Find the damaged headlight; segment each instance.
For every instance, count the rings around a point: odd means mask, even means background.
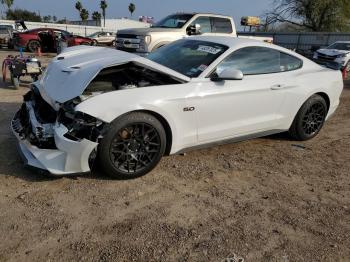
[[[59,112],[58,120],[57,121],[67,127],[68,131],[65,135],[66,138],[76,141],[83,139],[87,139],[91,141],[97,142],[98,139],[101,138],[106,125],[104,122],[94,117],[82,112],[75,111],[75,106],[81,102],[80,98],[76,98],[63,104]]]

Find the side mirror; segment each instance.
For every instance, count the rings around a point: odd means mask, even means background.
[[[228,68],[227,68],[218,74],[214,74],[216,75],[211,78],[212,81],[234,80],[242,80],[244,76],[242,72],[242,71],[234,69]]]
[[[190,25],[188,28],[188,34],[191,35],[200,35],[201,33],[201,28],[200,24],[196,24],[194,25]]]

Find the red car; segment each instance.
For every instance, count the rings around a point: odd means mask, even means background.
[[[75,35],[71,35],[67,40],[68,47],[79,45],[96,45],[96,43],[93,39],[86,37],[79,36]]]
[[[35,29],[22,32],[13,32],[13,43],[16,48],[22,47],[31,52],[36,52],[40,47],[42,52],[57,52],[57,40],[62,39],[67,42],[68,46],[80,45],[84,44],[85,45],[93,45],[94,41],[89,38],[77,36],[74,36],[70,33],[66,31],[58,29],[50,28],[39,28]]]

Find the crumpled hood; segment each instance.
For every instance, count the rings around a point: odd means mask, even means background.
[[[336,56],[342,54],[346,54],[350,53],[349,51],[345,50],[329,49],[319,49],[317,52],[321,54],[323,54],[329,56]]]
[[[63,103],[76,97],[82,94],[89,84],[101,70],[105,68],[130,62],[134,62],[147,68],[167,74],[183,81],[189,81],[189,78],[173,70],[145,58],[129,53],[108,48],[101,47],[81,46],[74,47],[65,49],[61,54],[54,58],[47,68],[39,83],[35,83],[44,99],[53,106],[56,102]]]
[[[146,35],[152,33],[167,33],[171,32],[172,33],[177,31],[181,32],[183,30],[176,28],[155,28],[149,27],[151,28],[142,28],[128,29],[118,30],[117,36],[119,34],[142,35]]]

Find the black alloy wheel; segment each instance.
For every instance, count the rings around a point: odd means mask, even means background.
[[[318,132],[322,126],[325,120],[326,113],[326,109],[322,103],[318,102],[316,103],[315,103],[307,110],[305,114],[302,122],[304,131],[307,135],[311,136]]]
[[[121,172],[129,174],[140,172],[152,163],[159,153],[161,145],[160,137],[156,129],[152,126],[145,123],[135,123],[119,130],[111,144],[110,151],[110,156],[111,160],[114,164],[115,168]]]
[[[164,154],[166,145],[166,135],[163,126],[154,116],[144,113],[135,112],[121,117],[113,122],[108,132],[101,142],[99,148],[99,158],[103,169],[110,175],[116,178],[129,179],[139,177],[144,175],[151,171],[158,163]]]
[[[325,100],[322,96],[316,94],[310,97],[302,106],[296,116],[289,131],[290,134],[294,139],[302,141],[308,140],[314,137],[319,133],[323,126],[327,116],[328,110],[327,104]]]

